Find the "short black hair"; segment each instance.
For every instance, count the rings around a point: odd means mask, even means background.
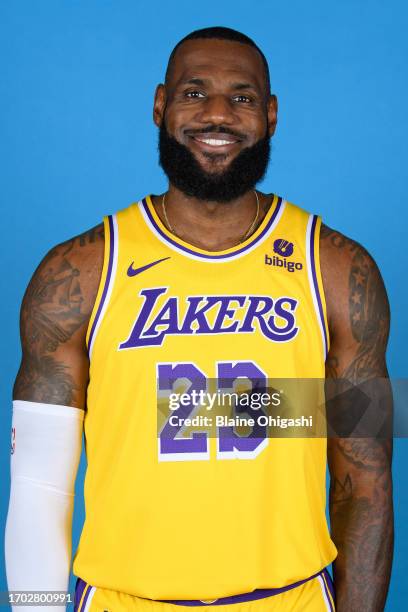
[[[271,89],[269,67],[266,57],[253,40],[246,35],[236,30],[227,27],[219,26],[196,30],[188,34],[176,44],[171,53],[169,58],[165,76],[166,83],[168,81],[170,69],[177,49],[185,42],[189,40],[206,39],[218,39],[236,42],[250,46],[256,50],[261,57],[264,67],[267,92],[269,94]]]

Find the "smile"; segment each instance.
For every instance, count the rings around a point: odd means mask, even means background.
[[[199,146],[207,149],[216,148],[222,148],[227,149],[231,147],[240,141],[237,137],[227,134],[218,135],[214,134],[209,135],[205,134],[198,134],[191,137]]]
[[[220,139],[208,138],[198,138],[196,137],[195,139],[205,143],[206,144],[213,146],[221,146],[235,143],[236,141],[232,141]]]

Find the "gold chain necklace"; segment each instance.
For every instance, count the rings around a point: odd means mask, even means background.
[[[249,228],[237,243],[238,244],[242,243],[252,232],[255,226],[258,219],[260,208],[259,198],[257,193],[254,189],[255,198],[256,196],[257,207],[256,214]],[[166,224],[168,230],[176,235],[177,235],[170,223],[167,214],[165,204],[165,193],[162,198],[162,204],[163,214]]]

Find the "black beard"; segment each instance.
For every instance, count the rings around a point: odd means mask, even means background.
[[[204,201],[228,202],[241,196],[249,190],[254,189],[256,185],[264,176],[268,165],[270,154],[270,138],[268,134],[250,147],[244,148],[232,161],[225,171],[210,173],[205,171],[187,147],[181,144],[169,134],[163,121],[159,131],[159,162],[171,184],[187,195]],[[202,132],[228,132],[228,129],[217,128],[207,129]]]

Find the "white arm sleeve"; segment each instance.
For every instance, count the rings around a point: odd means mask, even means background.
[[[27,591],[67,591],[71,565],[71,536],[75,481],[81,452],[84,411],[73,407],[24,401],[13,401],[11,473],[11,489],[5,535],[5,554],[8,591],[22,590]],[[30,606],[30,611],[49,610],[50,606]],[[27,606],[12,606],[13,611],[27,611]],[[65,610],[65,606],[52,607],[53,611]]]

